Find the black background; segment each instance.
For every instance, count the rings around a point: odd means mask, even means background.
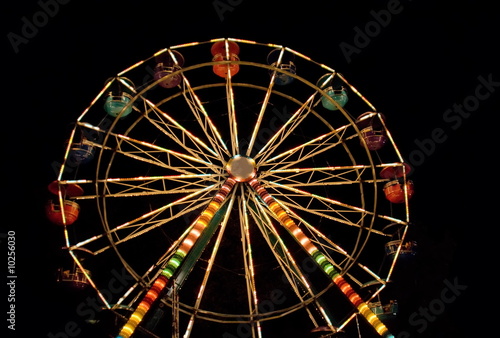
[[[414,170],[412,176],[418,190],[412,201],[412,219],[420,250],[417,263],[408,274],[407,302],[398,319],[402,330],[421,337],[466,337],[470,335],[493,335],[497,324],[487,319],[496,314],[497,283],[492,275],[498,264],[495,243],[498,225],[496,203],[497,173],[498,87],[469,114],[451,121],[445,111],[475,95],[480,77],[500,82],[498,42],[499,16],[495,8],[478,1],[445,2],[400,0],[397,14],[362,46],[356,43],[356,27],[363,31],[374,18],[373,12],[385,10],[392,1],[351,2],[309,0],[304,2],[272,1],[219,1],[230,5],[230,11],[216,10],[213,1],[68,1],[53,8],[52,16],[39,15],[43,1],[9,2],[2,11],[4,83],[2,87],[2,150],[3,194],[1,232],[16,231],[16,336],[47,337],[63,330],[68,321],[79,319],[74,310],[79,301],[59,295],[54,280],[55,262],[63,234],[45,219],[43,208],[47,196],[46,185],[57,177],[50,164],[60,159],[69,128],[108,78],[162,48],[183,43],[221,37],[233,37],[280,44],[301,52],[341,73],[389,117],[389,126],[404,157],[413,160]],[[448,280],[468,287],[419,333],[409,321],[410,316],[440,298]],[[30,36],[18,44],[12,42],[12,37],[26,35],[25,24],[41,20]],[[436,128],[446,135],[425,152],[418,144],[429,143]],[[1,313],[8,311],[7,291],[0,299]],[[347,58],[340,44],[359,48]],[[6,238],[1,238],[2,261],[6,267]],[[2,318],[2,330],[8,325]]]

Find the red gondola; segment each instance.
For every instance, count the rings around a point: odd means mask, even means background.
[[[212,45],[211,50],[213,57],[212,61],[239,61],[239,57],[238,55],[240,51],[239,45],[233,41],[224,40],[216,42]],[[232,76],[236,75],[239,71],[239,65],[234,63],[222,63],[213,65],[213,72],[220,77],[227,78],[228,74]]]

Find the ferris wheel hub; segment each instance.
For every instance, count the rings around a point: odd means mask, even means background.
[[[226,169],[230,176],[238,182],[246,182],[254,178],[256,174],[256,166],[255,161],[251,158],[241,155],[236,155],[228,161],[226,165]]]

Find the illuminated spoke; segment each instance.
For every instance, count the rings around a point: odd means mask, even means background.
[[[203,130],[210,143],[217,153],[220,159],[225,155],[229,155],[229,151],[226,146],[220,134],[215,125],[209,116],[199,97],[191,86],[187,78],[183,75],[184,90],[183,91],[184,98],[194,116]]]
[[[280,222],[290,233],[302,247],[317,263],[349,300],[381,336],[388,337],[394,337],[390,333],[387,328],[377,317],[367,305],[335,268],[311,241],[294,222],[288,215],[284,209],[274,200],[258,182],[256,179],[252,179],[249,183],[252,187],[262,198],[268,207],[272,212],[280,221]]]
[[[109,230],[108,234],[115,234],[118,236],[127,229],[127,236],[122,235],[114,242],[119,244],[153,229],[165,224],[190,212],[197,209],[209,200],[209,193],[215,189],[215,186],[210,186],[206,188],[187,195],[173,202],[169,203],[143,215]],[[175,212],[173,207],[182,207],[182,212]],[[166,212],[166,215],[162,214]]]
[[[250,214],[257,225],[268,246],[269,246],[285,277],[296,296],[305,306],[313,300],[317,308],[323,316],[329,326],[332,326],[332,322],[317,298],[317,293],[312,288],[310,282],[297,263],[283,240],[279,235],[270,217],[275,217],[267,212],[270,212],[260,203],[256,203],[254,207],[249,209]],[[305,308],[313,324],[318,327],[318,322],[310,308],[307,305]]]
[[[150,164],[186,174],[193,174],[187,169],[198,171],[204,171],[201,169],[213,169],[218,167],[209,162],[197,158],[190,155],[185,154],[166,148],[147,142],[138,140],[124,135],[111,132],[107,132],[107,135],[115,141],[112,147],[109,143],[105,145],[88,140],[89,145],[129,157],[134,160],[145,162]],[[92,129],[100,133],[106,133],[106,131],[85,124],[87,128]]]
[[[267,159],[275,150],[277,148],[283,143],[308,115],[311,111],[314,100],[316,94],[312,94],[309,98],[285,123],[270,139],[259,151],[255,157],[256,161],[258,158],[258,163],[268,162]]]
[[[210,203],[208,207],[204,210],[187,236],[182,242],[174,255],[170,258],[165,267],[162,271],[160,276],[156,279],[153,285],[143,297],[136,309],[127,322],[122,328],[118,336],[120,337],[127,338],[132,335],[136,328],[150,308],[152,304],[158,298],[159,294],[165,287],[170,279],[178,269],[182,262],[202,233],[211,221],[215,214],[220,208],[236,182],[229,177]],[[155,288],[156,284],[159,287]]]
[[[97,240],[103,239],[107,236],[113,236],[115,245],[123,243],[135,238],[137,238],[154,229],[169,223],[186,215],[206,205],[211,199],[211,193],[215,190],[217,186],[213,185],[187,195],[170,203],[164,205],[146,213],[129,221],[112,228],[108,224],[106,232],[95,236],[72,246],[71,249],[82,247],[87,245]],[[107,250],[111,247],[107,245],[94,252],[95,255]],[[103,203],[106,203],[104,199]]]
[[[243,253],[243,258],[245,270],[247,294],[248,294],[248,302],[249,314],[254,322],[253,316],[259,314],[258,305],[258,297],[255,279],[255,270],[253,258],[252,247],[250,237],[250,230],[248,216],[248,209],[246,200],[240,197],[239,203],[240,207],[239,209],[240,215],[239,214],[241,233],[241,238]],[[255,325],[252,325],[252,336],[261,337],[261,324],[259,320],[256,320]]]
[[[372,166],[366,165],[353,165],[351,166],[337,166],[306,168],[281,168],[262,172],[260,178],[269,181],[271,180],[276,183],[293,187],[322,186],[330,186],[352,184],[364,182],[373,183]],[[384,181],[380,179],[379,181]]]
[[[235,110],[235,100],[231,76],[231,71],[228,71],[226,82],[226,88],[227,108],[229,121],[229,129],[232,151],[232,156],[239,154],[240,150],[239,143],[238,129],[238,125],[237,116]]]
[[[306,221],[306,219],[300,216],[287,205],[276,199],[279,204],[298,225],[303,225],[304,232],[306,232],[314,245],[320,248],[331,264],[333,264],[338,270],[343,272],[359,285],[363,284],[358,281],[354,275],[349,272],[349,268],[354,264],[355,264],[369,275],[374,280],[385,282],[380,276],[369,269],[369,268],[358,262],[359,255],[361,252],[362,247],[360,247],[361,243],[358,241],[355,246],[358,250],[352,250],[353,252],[357,252],[355,256],[351,255],[348,250],[344,249],[340,244],[336,243],[331,234],[327,235],[322,232],[315,226]],[[341,258],[341,262],[333,258],[333,253],[339,254],[337,256]],[[381,232],[377,234],[383,235]],[[333,236],[335,239],[335,234]]]
[[[253,128],[250,140],[247,151],[247,156],[251,155],[255,142],[263,120],[264,114],[269,103],[269,101],[275,81],[276,71],[274,71],[271,76],[270,83],[266,91],[263,103],[261,105],[257,120]],[[282,49],[280,53],[279,59],[278,63],[281,60],[284,50]]]
[[[268,182],[268,189],[275,190],[277,195],[289,197],[281,202],[283,203],[292,206],[303,211],[319,215],[328,219],[341,223],[357,227],[364,227],[364,220],[365,216],[375,216],[374,212],[361,207],[346,203],[330,198],[285,185],[277,184],[273,182]],[[395,218],[389,216],[376,214],[377,217],[393,222],[404,224],[404,222]],[[386,235],[383,232],[375,229],[368,228],[369,231],[382,235]],[[354,214],[358,221],[352,221],[347,215]],[[296,201],[297,198],[304,198],[302,203]],[[311,206],[316,204],[317,207]],[[288,191],[289,193],[283,192]]]
[[[326,152],[340,145],[343,145],[346,140],[353,137],[357,137],[357,135],[346,137],[347,126],[331,131],[324,134],[285,151],[267,160],[262,165],[266,166],[271,166],[271,170],[276,167],[280,169],[284,169],[320,155],[324,156]]]
[[[207,187],[207,182],[216,183],[222,179],[221,175],[207,174],[198,174],[186,175],[182,174],[180,175],[152,176],[124,178],[111,178],[95,180],[76,180],[60,181],[60,184],[67,185],[77,184],[82,186],[86,191],[91,191],[91,186],[96,184],[104,187],[99,189],[99,194],[84,194],[74,197],[75,200],[90,199],[101,197],[120,197],[124,198],[129,197],[149,196],[166,195],[194,193]],[[85,189],[88,185],[90,189]]]
[[[147,101],[151,108],[149,114],[145,114],[145,118],[160,131],[161,131],[180,147],[185,150],[193,156],[200,159],[205,158],[205,161],[212,162],[220,157],[218,154],[198,137],[197,137],[166,113],[162,111],[155,105],[151,102]],[[189,140],[194,147],[189,147],[187,141]]]

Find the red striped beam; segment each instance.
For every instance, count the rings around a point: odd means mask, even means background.
[[[169,260],[159,276],[148,291],[143,297],[141,301],[126,323],[122,328],[116,338],[127,338],[131,337],[137,327],[165,287],[170,279],[180,266],[186,256],[221,206],[236,183],[232,177],[229,177],[218,192],[205,210],[203,211],[192,229],[183,241],[173,256]]]
[[[308,253],[317,263],[320,267],[334,283],[346,296],[363,317],[367,320],[382,337],[390,338],[394,338],[387,328],[374,313],[337,270],[311,241],[288,215],[287,213],[254,177],[248,183],[264,201],[277,218]]]

